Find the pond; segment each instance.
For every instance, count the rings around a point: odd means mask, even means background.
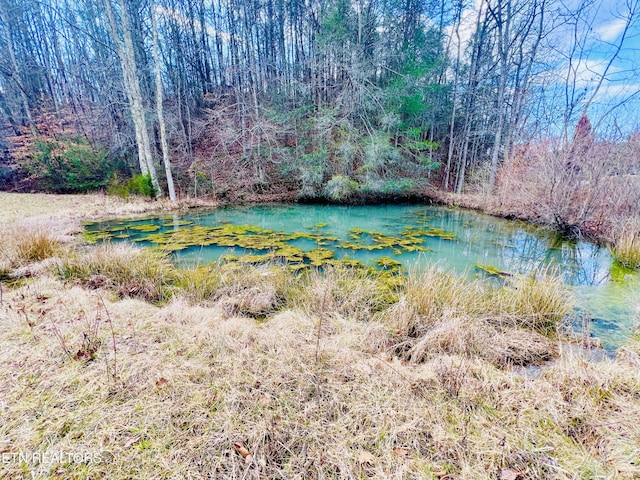
[[[171,251],[182,264],[201,264],[219,260],[255,262],[267,260],[285,260],[295,267],[326,264],[339,260],[350,263],[360,262],[379,268],[394,268],[398,263],[413,269],[432,262],[467,276],[524,274],[549,265],[559,269],[565,282],[572,287],[578,300],[580,312],[590,320],[592,334],[602,339],[608,348],[615,348],[624,342],[631,332],[640,303],[640,274],[616,264],[607,249],[588,242],[570,242],[549,231],[522,222],[505,220],[457,208],[420,205],[342,206],[294,204],[226,207],[192,213],[131,220],[117,220],[87,224],[87,235],[96,240],[127,241]]]

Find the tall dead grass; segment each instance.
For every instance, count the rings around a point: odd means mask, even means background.
[[[30,228],[21,226],[13,226],[2,229],[0,236],[0,267],[7,271],[14,268],[18,268],[33,262],[38,262],[54,256],[61,251],[62,244],[56,236],[43,227]]]
[[[306,272],[293,283],[288,295],[288,303],[290,307],[301,310],[309,315],[337,315],[360,321],[372,320],[375,316],[397,300],[405,279],[383,272],[376,272],[346,267],[335,267],[322,270],[314,270]]]
[[[514,278],[491,299],[496,305],[501,319],[517,327],[531,329],[548,336],[553,336],[562,322],[574,307],[574,300],[569,290],[563,282],[559,272],[544,268],[531,275]]]
[[[38,478],[217,478],[234,479],[327,478],[486,479],[505,478],[560,479],[591,478],[637,478],[640,437],[640,378],[637,368],[616,358],[593,364],[573,350],[561,349],[556,362],[532,375],[495,367],[490,360],[441,342],[441,350],[417,364],[389,356],[384,342],[376,341],[378,349],[371,349],[372,335],[378,338],[386,328],[375,320],[357,321],[328,309],[322,314],[326,326],[320,344],[316,344],[317,318],[298,309],[273,315],[265,322],[228,316],[220,308],[194,305],[179,296],[160,307],[132,298],[103,303],[112,320],[117,350],[117,377],[111,377],[107,368],[114,360],[110,331],[103,322],[94,359],[73,360],[63,352],[51,329],[56,325],[71,345],[81,345],[83,311],[90,320],[97,316],[95,292],[42,275],[30,285],[11,291],[6,303],[49,311],[32,329],[27,328],[15,308],[5,308],[0,319],[0,384],[4,386],[0,432],[0,450],[7,452],[80,452],[99,454],[98,461],[5,462],[2,475],[9,479],[32,475]],[[455,336],[466,336],[467,324],[478,319],[461,320]],[[476,339],[478,350],[485,341],[494,349],[494,336]]]
[[[618,262],[630,268],[640,269],[640,218],[636,218],[626,222],[620,227],[618,227],[614,235],[614,242],[611,251]]]
[[[390,315],[396,322],[396,327],[402,335],[413,337],[421,336],[443,317],[474,316],[486,312],[488,301],[488,291],[480,281],[467,281],[461,276],[443,271],[436,265],[432,265],[421,271],[411,271],[408,276],[406,287],[397,304],[392,307]]]
[[[571,297],[560,277],[546,270],[537,273],[535,277],[519,277],[510,279],[508,285],[498,288],[479,280],[470,281],[450,273],[441,271],[437,266],[431,266],[423,271],[410,273],[405,291],[398,302],[391,306],[386,317],[396,334],[395,352],[414,362],[421,362],[444,353],[479,357],[487,360],[498,366],[538,363],[552,358],[555,353],[555,345],[551,340],[573,306]]]
[[[122,297],[140,298],[152,302],[159,302],[167,300],[171,295],[171,287],[176,281],[176,272],[174,264],[166,255],[149,250],[143,250],[124,244],[107,244],[92,247],[82,248],[71,251],[56,262],[55,271],[61,279],[78,281],[90,288],[96,289],[104,287],[113,289]]]

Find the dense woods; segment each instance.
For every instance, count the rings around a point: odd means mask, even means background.
[[[637,143],[627,110],[638,91],[625,90],[621,70],[629,77],[635,51],[627,46],[637,31],[638,1],[615,5],[597,0],[569,3],[552,0],[351,0],[244,0],[52,1],[1,0],[0,58],[0,103],[2,119],[0,182],[5,189],[74,192],[103,188],[123,195],[139,192],[155,195],[202,196],[236,199],[258,194],[335,200],[382,198],[419,194],[434,186],[445,191],[499,193],[503,202],[516,187],[520,203],[546,204],[545,212],[529,212],[528,216],[548,217],[566,232],[590,220],[593,209],[588,206],[570,214],[558,213],[579,184],[600,182],[594,192],[612,182],[637,197]],[[603,29],[601,17],[606,13],[615,31]],[[636,200],[626,197],[615,208],[624,210]],[[590,204],[591,191],[577,200]]]

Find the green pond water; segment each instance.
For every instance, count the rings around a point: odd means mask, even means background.
[[[548,231],[521,222],[504,220],[466,210],[437,206],[412,205],[353,206],[301,205],[295,204],[227,207],[191,213],[132,220],[118,220],[86,224],[87,236],[98,241],[127,241],[172,252],[181,264],[201,264],[219,260],[257,262],[269,260],[286,262],[295,269],[311,265],[324,265],[339,261],[363,264],[378,268],[397,268],[397,262],[408,268],[417,268],[435,262],[444,269],[458,271],[461,275],[498,277],[502,274],[525,274],[552,264],[559,269],[566,283],[572,287],[578,300],[580,314],[589,319],[592,335],[599,337],[609,349],[617,347],[631,334],[640,300],[640,274],[616,264],[607,249],[588,242],[569,242]]]

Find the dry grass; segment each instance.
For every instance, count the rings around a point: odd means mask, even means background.
[[[518,277],[512,280],[510,285],[500,291],[492,300],[497,305],[506,321],[516,326],[534,330],[548,336],[555,334],[559,326],[575,305],[568,288],[563,284],[560,274],[545,268],[531,276],[523,277]]]
[[[638,478],[640,474],[640,351],[632,343],[615,358],[595,363],[548,335],[570,303],[552,275],[520,280],[503,290],[433,270],[401,280],[345,269],[313,272],[297,277],[278,267],[214,266],[180,271],[164,257],[130,248],[105,245],[91,248],[65,246],[58,252],[52,276],[45,268],[36,276],[5,290],[0,309],[0,447],[3,454],[0,478],[79,478],[362,479],[481,479],[514,478],[525,479]],[[35,460],[31,454],[76,454],[85,458]],[[534,368],[514,368],[552,358],[553,362]],[[29,455],[21,461],[11,454]]]
[[[167,200],[151,200],[137,197],[125,200],[117,197],[98,194],[76,195],[34,194],[0,192],[0,227],[4,227],[19,223],[24,223],[26,218],[30,224],[36,223],[49,222],[58,224],[57,231],[70,223],[77,225],[80,220],[96,219],[114,216],[134,215],[188,208],[196,206],[210,206],[215,204],[201,199],[183,199],[176,205]]]
[[[554,356],[554,344],[548,339],[555,335],[563,320],[573,307],[571,296],[558,275],[545,270],[537,273],[534,277],[513,277],[508,284],[500,288],[494,288],[480,280],[470,281],[451,273],[441,271],[437,266],[431,266],[423,271],[410,273],[404,293],[386,316],[398,337],[396,349],[397,353],[414,362],[419,362],[444,353],[480,356],[496,365],[539,363]]]
[[[63,243],[59,237],[42,226],[33,227],[11,226],[0,230],[0,279],[7,277],[19,278],[32,275],[39,270],[37,263],[55,256],[63,252]]]
[[[133,299],[103,302],[112,321],[116,350],[106,314],[96,293],[43,276],[29,286],[11,292],[4,308],[1,323],[0,384],[5,392],[0,429],[0,450],[12,452],[77,452],[101,455],[98,462],[10,463],[3,465],[5,478],[21,478],[24,472],[34,472],[38,478],[404,478],[498,478],[512,470],[527,478],[637,478],[640,437],[640,381],[638,369],[615,359],[592,365],[570,349],[534,377],[499,368],[473,352],[446,353],[447,348],[420,364],[404,363],[387,355],[381,323],[354,321],[328,311],[318,347],[316,316],[285,311],[260,324],[245,318],[228,318],[220,308],[196,306],[176,298],[161,308]],[[53,330],[57,328],[72,353],[82,348],[85,335],[89,331],[99,339],[95,359],[71,360]],[[30,329],[13,307],[21,301],[28,311],[48,311]],[[248,463],[233,447],[238,441],[253,455]]]
[[[62,279],[79,281],[84,285],[93,289],[105,287],[114,289],[120,297],[127,297],[140,298],[150,302],[161,302],[167,300],[171,293],[170,286],[175,283],[176,271],[172,262],[164,255],[158,252],[138,249],[129,245],[108,243],[93,247],[77,249],[68,253],[57,261],[55,271]]]
[[[293,280],[293,276],[285,268],[268,265],[257,266],[253,268],[245,265],[230,264],[218,269],[217,273],[220,277],[220,285],[215,295],[215,299],[228,315],[243,315],[253,317],[263,317],[276,311],[284,305],[287,290]]]
[[[613,247],[611,249],[612,253],[618,262],[630,268],[640,269],[640,219],[634,219],[626,223],[615,235]]]
[[[397,304],[393,306],[390,316],[397,322],[395,326],[401,334],[410,337],[420,337],[437,322],[444,317],[473,316],[484,313],[488,304],[488,290],[478,281],[467,281],[463,278],[451,273],[443,272],[437,265],[433,265],[420,272],[413,271],[409,273],[405,292]]]
[[[290,306],[303,312],[307,315],[316,315],[323,316],[329,314],[337,315],[360,321],[369,321],[379,312],[390,304],[396,302],[402,278],[382,273],[378,273],[345,267],[326,268],[323,272],[315,270],[307,272],[297,279],[289,291],[288,300]]]

